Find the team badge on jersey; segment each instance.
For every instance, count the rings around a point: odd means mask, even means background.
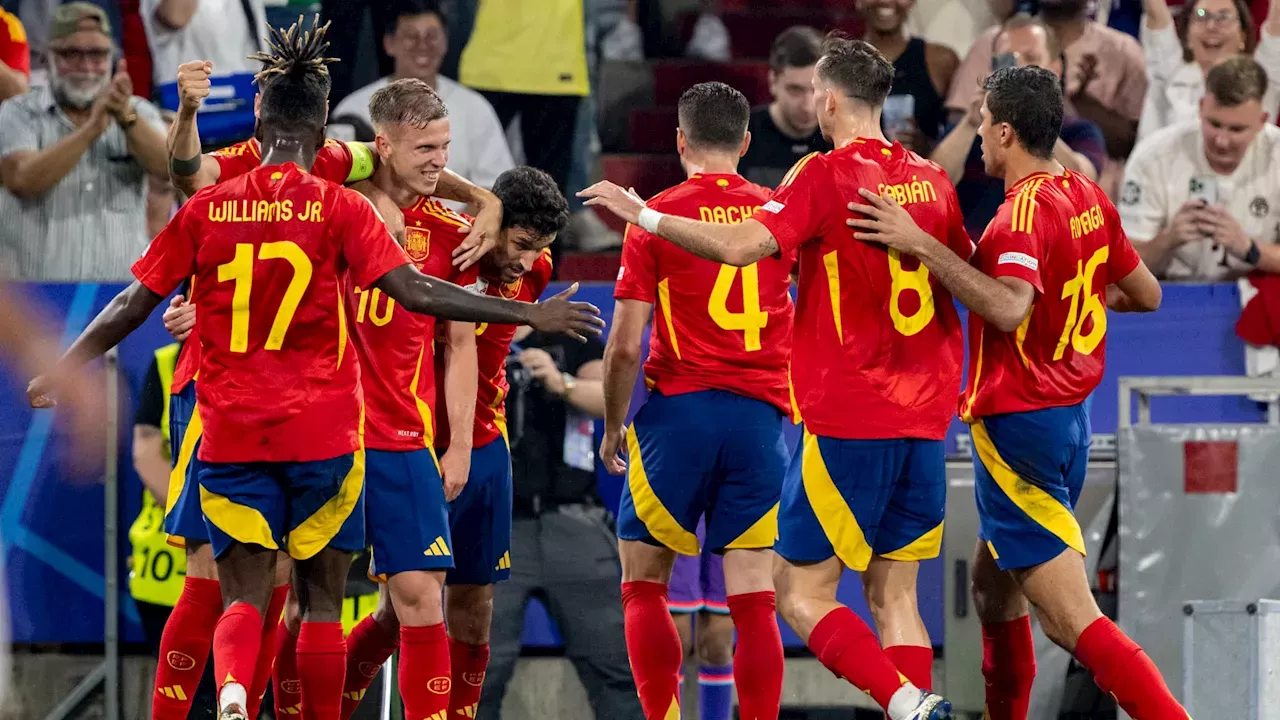
[[[416,263],[424,262],[429,255],[430,241],[430,230],[418,227],[405,227],[405,250],[409,258]]]

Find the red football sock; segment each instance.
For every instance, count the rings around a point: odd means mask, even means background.
[[[673,708],[678,709],[680,699],[678,677],[683,661],[683,651],[677,630],[668,609],[667,599],[668,589],[666,584],[640,581],[622,583],[625,638],[631,666],[645,718],[649,720],[665,720]]]
[[[1101,617],[1085,629],[1078,640],[1075,655],[1082,664],[1091,671],[1098,686],[1114,697],[1121,708],[1135,720],[1163,720],[1188,718],[1186,711],[1171,694],[1156,666],[1141,648],[1129,638],[1109,618]]]
[[[301,685],[298,672],[297,651],[298,636],[290,633],[283,618],[278,623],[274,668],[272,672],[275,710],[275,718],[282,720],[290,715],[297,716],[301,714]]]
[[[215,683],[220,692],[225,685],[236,683],[243,685],[247,690],[253,679],[260,651],[263,628],[263,616],[252,604],[237,601],[224,611],[216,626],[213,639],[213,648],[215,667]]]
[[[784,670],[784,655],[776,613],[775,593],[770,591],[728,595],[727,602],[737,634],[737,641],[733,661],[734,682],[738,692],[740,718],[744,720],[776,720],[779,714]]]
[[[341,622],[304,622],[301,625],[297,643],[297,668],[301,686],[302,715],[308,720],[339,720],[341,713],[341,704],[346,665],[346,648]]]
[[[214,630],[222,613],[222,599],[218,581],[188,576],[184,582],[183,589],[163,630],[156,673],[151,717],[155,720],[186,720],[192,704],[194,694],[205,668],[213,640]]]
[[[1036,671],[1036,664],[1030,616],[1024,616],[1015,620],[998,623],[983,625],[983,664],[982,669],[985,680],[986,717],[992,720],[1026,720],[1029,708],[1030,696]]]
[[[875,635],[862,619],[847,607],[839,607],[822,618],[810,634],[808,645],[823,665],[834,673],[870,695],[886,711],[892,696],[907,682],[881,648]]]
[[[399,687],[404,706],[405,720],[445,720],[450,704],[450,654],[449,641],[443,622],[428,626],[402,626],[400,632],[400,652]]]
[[[932,686],[933,651],[932,647],[909,646],[904,645],[888,647],[884,649],[885,654],[899,671],[903,675],[915,686],[923,690],[930,690]]]
[[[399,641],[399,635],[388,631],[376,622],[373,615],[368,615],[357,624],[347,638],[347,660],[345,680],[343,691],[341,720],[349,720],[384,663],[394,653]]]
[[[256,720],[261,703],[271,678],[276,655],[277,643],[276,637],[289,589],[288,584],[274,588],[267,610],[260,647],[261,651],[252,684],[248,689],[248,717]]]
[[[490,655],[489,644],[472,645],[449,639],[452,681],[448,715],[452,718],[462,717],[470,719],[475,718]]]

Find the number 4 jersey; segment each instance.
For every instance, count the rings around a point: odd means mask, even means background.
[[[862,138],[827,154],[808,154],[789,171],[771,199],[752,217],[769,228],[784,254],[798,250],[800,270],[791,375],[799,411],[808,433],[839,439],[943,438],[953,416],[963,354],[963,333],[950,293],[914,257],[855,239],[846,220],[853,216],[846,204],[863,201],[857,191],[862,188],[893,195],[923,230],[965,259],[972,251],[952,185],[941,168],[896,144]]]
[[[1105,363],[1106,287],[1130,274],[1141,261],[1122,229],[1117,211],[1098,186],[1081,175],[1069,172],[1060,177],[1037,172],[1007,190],[1006,198],[978,244],[973,264],[988,276],[1021,278],[1035,287],[1036,295],[1030,313],[1014,333],[1002,333],[973,312],[969,316],[970,353],[969,380],[960,402],[961,418],[967,421],[992,415],[1074,405],[1083,402],[1101,380]]]
[[[193,301],[199,306],[196,333],[203,345],[197,390],[204,430],[199,459],[213,463],[296,462],[330,459],[358,449],[362,418],[358,363],[343,312],[345,282],[368,288],[388,272],[409,262],[369,202],[354,191],[326,182],[290,163],[259,168],[232,180],[201,190],[184,205],[133,266],[133,273],[146,288],[164,297],[194,273]]]
[[[644,366],[647,386],[669,396],[713,388],[768,402],[791,414],[787,373],[792,343],[793,306],[789,295],[791,260],[772,256],[741,269],[702,259],[631,224],[626,229],[621,268],[614,295],[618,299],[635,300],[655,305],[649,356]],[[647,206],[669,214],[720,223],[739,223],[747,219],[768,199],[769,191],[734,174],[697,174],[652,198]]]

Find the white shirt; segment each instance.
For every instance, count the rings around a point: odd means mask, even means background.
[[[1191,198],[1190,184],[1193,178],[1215,178],[1218,200],[1242,226],[1246,233],[1260,244],[1272,244],[1280,241],[1280,159],[1280,126],[1265,125],[1247,150],[1239,166],[1231,175],[1216,175],[1206,161],[1200,122],[1196,120],[1164,128],[1138,143],[1125,167],[1125,179],[1118,207],[1124,230],[1133,241],[1149,241],[1170,224],[1180,207]],[[1188,243],[1176,249],[1164,276],[1169,279],[1215,281],[1244,274],[1252,268],[1207,238]]]
[[[1204,73],[1195,61],[1184,61],[1182,44],[1173,25],[1157,31],[1148,30],[1144,19],[1140,28],[1140,39],[1146,57],[1149,85],[1138,129],[1138,141],[1165,127],[1198,118],[1199,103],[1204,94]],[[1268,113],[1269,121],[1274,122],[1280,103],[1280,37],[1269,35],[1264,26],[1253,56],[1268,76],[1268,87],[1262,103],[1264,111]]]
[[[261,63],[249,60],[248,56],[267,47],[264,41],[261,46],[256,38],[266,35],[266,19],[262,0],[247,0],[254,17],[251,26],[241,0],[198,0],[197,10],[184,28],[174,30],[156,19],[156,9],[161,0],[142,0],[140,9],[152,56],[156,84],[175,83],[178,64],[204,59],[213,63],[215,77],[241,73],[257,73],[261,68]]]
[[[449,169],[481,187],[490,188],[500,174],[515,166],[503,128],[492,106],[481,94],[444,76],[438,76],[436,90],[448,109],[451,135],[448,164]],[[355,116],[372,125],[369,110],[369,101],[374,93],[388,84],[390,78],[383,78],[355,91],[330,112],[330,120],[336,120],[345,115]],[[456,209],[462,207],[455,203],[445,203]]]

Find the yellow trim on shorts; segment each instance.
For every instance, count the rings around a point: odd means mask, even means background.
[[[1033,484],[1022,479],[1000,455],[989,435],[982,420],[978,420],[971,425],[972,439],[980,461],[1002,492],[1032,520],[1056,536],[1069,547],[1084,555],[1086,551],[1081,529],[1072,511],[1051,495]]]
[[[256,509],[236,503],[224,496],[212,492],[200,486],[201,507],[206,518],[220,530],[238,542],[278,550],[279,546],[265,517]]]
[[[856,571],[865,571],[872,556],[872,549],[868,542],[845,498],[834,482],[822,458],[818,437],[805,431],[803,442],[801,474],[806,496],[817,519],[836,554],[847,567]]]
[[[900,549],[880,555],[885,559],[903,562],[910,562],[931,559],[938,557],[941,550],[943,534],[944,522],[940,522],[936,527]]]
[[[195,452],[195,446],[202,434],[202,422],[200,417],[198,403],[193,408],[192,416],[187,427],[179,453],[170,474],[166,502],[165,517],[173,510],[186,483],[189,466]]]
[[[353,455],[353,462],[337,493],[316,511],[288,533],[287,543],[289,555],[296,560],[309,559],[325,548],[342,527],[355,508],[363,492],[366,460],[362,441],[361,446]]]
[[[650,534],[660,543],[679,554],[695,556],[701,552],[697,536],[682,527],[658,497],[648,479],[644,467],[637,435],[633,424],[627,431],[628,461],[628,484],[638,516]],[[776,512],[773,519],[776,525]]]
[[[777,517],[780,505],[776,502],[765,514],[750,527],[726,546],[726,550],[733,549],[767,549],[772,548],[777,534]]]

